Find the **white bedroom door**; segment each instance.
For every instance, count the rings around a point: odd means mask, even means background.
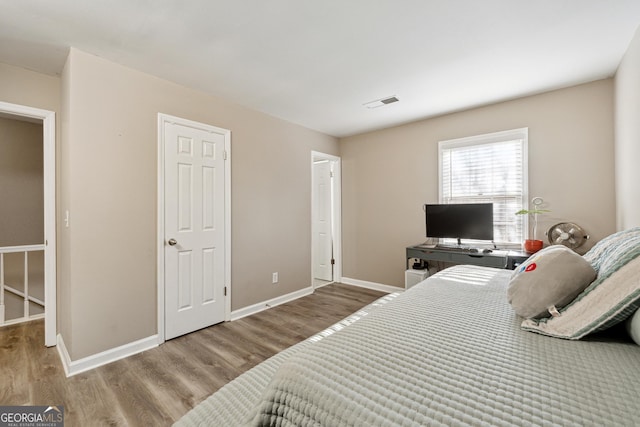
[[[314,262],[314,278],[326,281],[333,280],[333,268],[332,260],[333,256],[332,225],[332,210],[331,177],[332,173],[330,161],[323,160],[314,163],[313,172],[314,176],[313,207],[313,223],[312,228],[313,232],[314,252],[313,256]]]
[[[231,137],[228,131],[204,125],[200,128],[165,121],[164,126],[164,191],[164,201],[165,317],[165,339],[169,339],[221,322],[225,319],[225,187],[225,138]]]

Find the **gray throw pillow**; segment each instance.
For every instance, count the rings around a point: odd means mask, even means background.
[[[510,281],[507,293],[509,302],[517,314],[526,318],[535,318],[546,317],[555,313],[578,296],[596,277],[596,272],[589,262],[569,248],[559,245],[554,245],[546,248],[533,255],[515,270]]]

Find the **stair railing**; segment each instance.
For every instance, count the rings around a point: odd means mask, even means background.
[[[28,245],[5,247],[0,247],[0,325],[6,324],[23,322],[32,319],[29,313],[31,302],[38,304],[44,308],[45,304],[44,301],[29,295],[29,252],[45,251],[45,244],[39,245]],[[5,278],[5,254],[12,253],[24,253],[24,283],[23,292],[7,284]],[[6,291],[23,298],[23,317],[7,321],[5,317],[6,312],[5,307],[5,291]]]

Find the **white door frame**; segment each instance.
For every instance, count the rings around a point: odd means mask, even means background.
[[[165,244],[164,227],[165,218],[164,214],[165,196],[164,147],[165,143],[164,130],[166,122],[203,130],[230,134],[229,130],[161,113],[158,113],[158,176],[157,235],[157,284],[158,344],[165,343],[165,267],[164,248]],[[231,155],[230,138],[225,138],[225,145],[224,149],[226,154],[225,173],[225,285],[227,290],[225,304],[225,321],[230,320],[231,306]]]
[[[332,231],[333,257],[335,261],[333,268],[333,282],[340,282],[342,279],[342,231],[341,208],[341,158],[333,155],[315,151],[311,151],[311,158],[310,163],[312,195],[311,200],[311,246],[311,284],[315,289],[313,268],[314,264],[313,225],[313,218],[314,212],[313,203],[315,188],[315,182],[313,170],[315,160],[327,160],[334,163],[333,178],[331,181],[333,198],[332,209]]]
[[[56,179],[55,112],[0,101],[0,113],[41,120],[43,127],[43,168],[44,190],[44,229],[45,249],[44,254],[45,272],[45,346],[51,347],[56,345],[56,318],[56,293],[57,289],[56,274]]]

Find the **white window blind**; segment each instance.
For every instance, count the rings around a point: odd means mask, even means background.
[[[440,141],[439,146],[440,178],[440,203],[485,203],[490,202],[494,204],[494,243],[501,245],[520,245],[525,238],[527,222],[526,215],[515,215],[515,212],[526,207],[527,171],[527,148],[528,130],[524,128],[514,130],[447,141]]]

